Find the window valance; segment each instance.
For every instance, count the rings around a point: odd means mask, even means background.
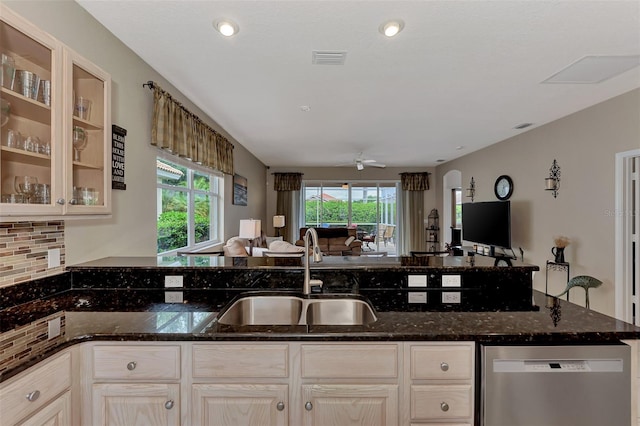
[[[429,190],[429,175],[432,173],[426,172],[410,173],[406,172],[404,173],[400,173],[401,177],[401,181],[402,189],[406,191],[420,191]]]
[[[303,174],[301,173],[273,173],[274,177],[274,191],[297,191],[301,189],[302,178]]]
[[[152,127],[151,144],[201,165],[232,175],[234,171],[233,158],[233,145],[223,136],[206,124],[198,117],[185,108],[181,103],[173,99],[172,96],[155,83],[150,81],[147,84],[153,92],[154,100],[154,105]]]

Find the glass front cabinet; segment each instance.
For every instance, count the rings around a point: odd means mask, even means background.
[[[0,94],[0,220],[61,216],[67,217],[111,214],[110,152],[110,110],[111,80],[108,74],[32,24],[0,5],[0,51],[1,61]]]

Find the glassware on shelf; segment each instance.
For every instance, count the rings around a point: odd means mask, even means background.
[[[20,132],[16,130],[10,129],[8,129],[7,136],[7,141],[6,143],[7,147],[18,149],[24,149],[24,141],[22,136]]]
[[[8,89],[13,90],[14,81],[15,73],[15,63],[14,59],[10,56],[3,53],[1,55],[1,60],[0,64],[1,68],[0,77],[0,86],[4,87]]]
[[[91,109],[92,101],[89,99],[78,95],[75,99],[74,111],[74,115],[79,118],[88,121],[90,118]]]
[[[87,134],[86,130],[78,126],[73,126],[73,137],[74,157],[74,161],[80,162],[80,154],[82,150],[86,147],[87,141]]]
[[[33,176],[15,176],[14,181],[14,187],[17,193],[21,194],[25,197],[25,201],[28,203],[35,194],[36,190],[36,185],[38,181],[37,177]]]
[[[16,75],[14,86],[17,86],[16,91],[22,95],[31,99],[36,100],[38,96],[39,87],[40,81],[40,77],[36,74],[32,72],[25,70],[17,70],[15,75]]]
[[[8,123],[10,117],[11,107],[10,103],[4,99],[0,99],[0,127],[2,127]]]

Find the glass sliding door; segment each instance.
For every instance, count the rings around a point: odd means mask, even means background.
[[[356,182],[349,183],[335,182],[322,182],[304,181],[304,226],[311,227],[352,227],[357,229],[358,239],[363,240],[363,255],[365,251],[377,252],[382,251],[390,255],[396,255],[397,216],[396,203],[396,183]]]

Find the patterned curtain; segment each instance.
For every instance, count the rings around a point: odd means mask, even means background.
[[[277,192],[276,207],[276,215],[285,215],[285,226],[283,230],[285,241],[294,242],[298,239],[297,231],[299,230],[300,192],[302,184],[302,173],[274,173],[274,188]]]
[[[201,165],[232,175],[234,174],[233,155],[234,146],[226,138],[204,123],[195,115],[189,111],[180,103],[175,100],[155,83],[149,83],[153,91],[154,97],[154,103],[151,144]]]
[[[302,179],[303,173],[274,173],[274,190],[279,191],[298,191],[301,189]]]
[[[401,176],[402,189],[406,191],[420,191],[429,190],[429,177],[430,173],[428,172],[410,173],[406,172],[400,174]]]

